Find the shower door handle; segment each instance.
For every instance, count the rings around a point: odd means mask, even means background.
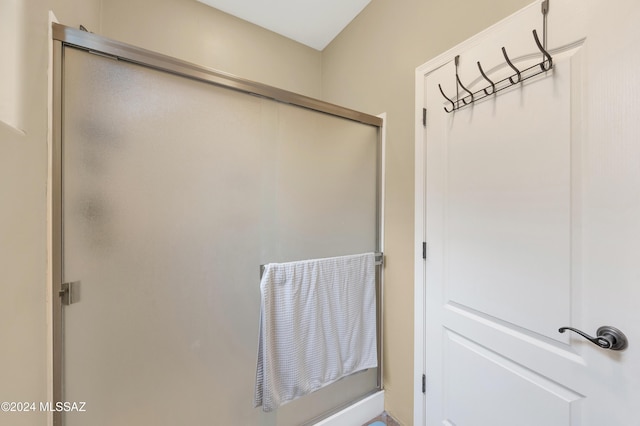
[[[597,336],[593,337],[577,329],[570,327],[563,327],[558,330],[561,334],[568,330],[573,331],[598,346],[604,349],[608,349],[616,351],[624,350],[628,345],[628,341],[623,332],[614,327],[608,326],[602,326],[597,329]]]
[[[58,293],[60,298],[63,305],[68,305],[79,302],[79,293],[80,281],[75,281],[73,282],[65,282],[61,284],[61,287]]]

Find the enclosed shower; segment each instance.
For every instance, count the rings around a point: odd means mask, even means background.
[[[381,230],[382,180],[382,119],[245,80],[66,27],[54,24],[53,267],[54,400],[86,402],[86,412],[54,413],[54,424],[62,426],[197,425],[288,426],[310,424],[382,388],[380,367],[359,372],[268,413],[253,407],[260,312],[260,266],[272,263],[382,252]],[[376,269],[378,366],[380,362],[382,294],[380,261]]]

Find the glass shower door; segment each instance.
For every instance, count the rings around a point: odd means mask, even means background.
[[[264,263],[377,251],[377,128],[152,69],[64,47],[62,133],[63,274],[65,281],[78,281],[77,302],[64,307],[64,401],[86,401],[85,412],[64,413],[66,426],[213,424],[297,426],[376,388],[376,371],[369,371],[353,376],[269,414],[252,407],[259,325],[259,266]]]

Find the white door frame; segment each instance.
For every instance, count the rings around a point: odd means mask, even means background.
[[[414,239],[415,243],[414,260],[414,403],[414,411],[413,424],[417,426],[425,425],[425,399],[426,395],[423,391],[423,376],[427,370],[425,363],[426,346],[425,335],[425,292],[426,262],[423,258],[423,243],[427,241],[425,224],[426,214],[426,200],[425,193],[426,185],[425,150],[424,141],[426,129],[423,125],[423,111],[425,95],[424,80],[425,76],[449,62],[464,51],[477,44],[491,33],[505,25],[509,20],[518,15],[530,12],[531,8],[540,8],[541,0],[536,1],[443,53],[416,68],[415,76],[415,210]]]

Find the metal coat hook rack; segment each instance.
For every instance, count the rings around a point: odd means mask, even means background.
[[[455,57],[456,73],[456,92],[461,88],[466,94],[461,97],[456,93],[456,101],[453,100],[445,94],[440,84],[437,85],[443,97],[452,105],[443,109],[448,113],[452,112],[486,97],[494,95],[498,92],[520,83],[542,73],[546,73],[553,68],[553,60],[551,56],[540,41],[535,28],[532,32],[536,44],[538,48],[543,55],[542,61],[534,65],[522,70],[518,69],[511,61],[504,46],[502,52],[506,62],[515,73],[501,80],[494,82],[489,78],[483,69],[479,61],[477,63],[478,68],[483,78],[489,83],[486,87],[474,92],[470,91],[462,82],[458,74],[458,66],[459,56]]]

